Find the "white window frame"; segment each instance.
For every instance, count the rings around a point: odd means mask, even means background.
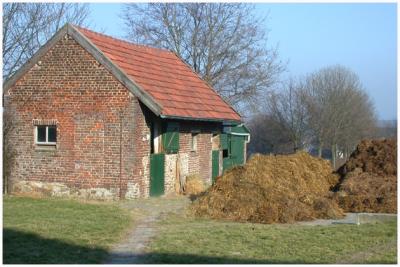
[[[192,152],[196,152],[198,147],[198,140],[199,132],[194,131],[192,132],[191,133],[191,150]]]
[[[57,126],[55,125],[36,125],[35,128],[35,143],[38,145],[55,145],[58,143],[56,142],[49,142],[48,139],[48,133],[49,127],[55,127],[56,129],[56,137],[57,135]],[[46,127],[46,141],[44,142],[38,141],[38,127]],[[57,141],[57,136],[56,139]]]
[[[153,138],[152,142],[153,142],[154,149],[153,153],[156,154],[158,154],[162,152],[162,139],[161,126],[160,122],[156,121],[158,122],[154,122],[153,127]]]
[[[219,150],[221,146],[220,141],[220,134],[217,132],[213,132],[211,135],[211,140],[212,150]],[[218,147],[214,147],[214,142],[216,142],[215,139],[218,139],[218,143],[219,143]]]

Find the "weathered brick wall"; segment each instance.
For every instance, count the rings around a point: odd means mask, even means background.
[[[146,106],[140,103],[133,105],[133,110],[132,114],[135,119],[135,126],[132,132],[129,136],[134,140],[134,146],[135,148],[133,157],[125,159],[132,164],[132,179],[128,176],[127,178],[132,180],[127,184],[136,188],[140,188],[140,197],[149,197],[150,177],[150,151],[151,147],[150,144],[151,140],[150,139],[151,135],[150,130],[151,121],[153,120],[155,116]],[[133,198],[129,197],[130,193],[128,189],[128,195],[124,194],[126,198]]]
[[[148,125],[144,115],[145,109],[134,96],[85,50],[70,37],[66,36],[44,55],[39,62],[18,81],[8,92],[5,109],[10,111],[14,127],[9,137],[16,155],[10,178],[14,184],[19,181],[31,181],[47,183],[60,183],[75,190],[70,194],[103,196],[110,198],[148,196],[148,169],[149,141],[150,137]],[[46,120],[52,120],[57,126],[57,149],[44,149],[34,144],[34,124],[46,124]],[[121,185],[122,191],[118,192]]]

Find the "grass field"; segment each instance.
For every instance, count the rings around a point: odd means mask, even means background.
[[[74,263],[100,263],[107,255],[107,250],[113,243],[118,241],[132,221],[129,213],[119,208],[115,204],[105,203],[92,204],[69,200],[45,199],[40,199],[17,197],[4,197],[3,202],[3,262],[7,264],[12,263],[57,263],[61,264]]]
[[[397,226],[395,222],[377,224],[317,226],[283,225],[269,225],[229,222],[201,219],[185,216],[183,212],[177,212],[158,222],[157,235],[139,261],[145,263],[298,263],[397,263]],[[177,205],[177,200],[162,198],[115,203],[84,203],[70,200],[25,198],[19,197],[5,197],[3,208],[3,263],[101,263],[107,256],[111,245],[121,240],[127,229],[138,221],[141,216],[146,216],[146,211],[157,209],[164,210],[166,205]]]
[[[300,263],[397,263],[397,227],[395,222],[377,224],[318,226],[283,225],[267,225],[244,223],[223,222],[185,218],[181,216],[170,216],[168,220],[159,224],[159,237],[151,244],[147,254],[144,258],[146,263]]]

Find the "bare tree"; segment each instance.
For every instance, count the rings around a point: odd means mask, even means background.
[[[153,3],[149,4],[125,4],[122,14],[126,27],[127,38],[133,41],[173,51],[193,68],[199,75],[219,92],[229,102],[242,110],[249,107],[246,103],[252,103],[256,101],[260,93],[271,87],[276,81],[278,76],[283,70],[283,65],[277,60],[277,52],[275,48],[268,49],[267,38],[267,32],[260,26],[264,19],[257,17],[253,11],[254,7],[248,4],[232,3]]]
[[[281,127],[281,131],[286,133],[290,140],[294,152],[300,149],[304,149],[309,143],[308,112],[303,98],[304,84],[301,80],[290,79],[282,91],[276,92],[272,91],[268,93],[265,99],[265,114],[268,114],[275,122],[275,123]]]
[[[373,137],[376,138],[397,138],[397,120],[380,120],[382,121],[378,121],[377,124]]]
[[[69,22],[78,25],[83,25],[87,19],[89,14],[89,8],[87,4],[71,3],[11,3],[3,3],[3,38],[2,42],[3,46],[3,79],[7,79],[18,69],[58,30],[66,23]]]
[[[291,80],[285,85],[283,90],[268,93],[265,97],[264,107],[259,115],[253,117],[248,124],[252,134],[252,142],[248,147],[256,152],[263,152],[281,153],[294,152],[299,149],[317,147],[320,158],[324,149],[330,149],[332,157],[332,165],[336,169],[337,161],[337,155],[341,155],[343,160],[349,155],[361,139],[371,137],[376,134],[375,127],[376,117],[373,104],[364,90],[356,74],[347,68],[340,66],[334,66],[325,68],[311,74],[305,79]],[[290,143],[290,149],[287,148]]]
[[[373,129],[376,119],[373,105],[368,96],[364,91],[361,83],[357,75],[347,68],[340,66],[332,66],[320,70],[310,75],[307,80],[307,86],[304,97],[308,112],[310,116],[309,121],[309,125],[319,148],[319,157],[324,147],[330,146],[332,153],[332,158],[333,166],[335,167],[338,147],[343,151],[351,151],[358,141],[369,134]]]
[[[267,114],[259,113],[255,115],[248,121],[247,126],[249,128],[251,135],[251,140],[248,146],[248,156],[254,153],[273,154],[287,154],[293,152],[293,145],[290,137],[287,131],[273,118]]]

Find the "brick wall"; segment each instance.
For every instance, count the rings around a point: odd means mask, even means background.
[[[47,183],[61,183],[73,189],[74,193],[83,195],[91,192],[104,191],[113,198],[124,197],[128,191],[128,182],[130,186],[129,196],[146,196],[148,191],[148,173],[143,169],[147,166],[142,157],[149,153],[148,127],[144,115],[144,108],[135,97],[86,51],[67,34],[41,58],[39,62],[18,81],[6,94],[5,108],[9,114],[14,126],[7,140],[12,143],[16,155],[10,178],[14,184],[20,181],[31,181]],[[47,120],[52,120],[57,126],[57,144],[55,149],[40,147],[34,143],[34,124],[47,124]],[[123,190],[119,192],[120,185]]]

